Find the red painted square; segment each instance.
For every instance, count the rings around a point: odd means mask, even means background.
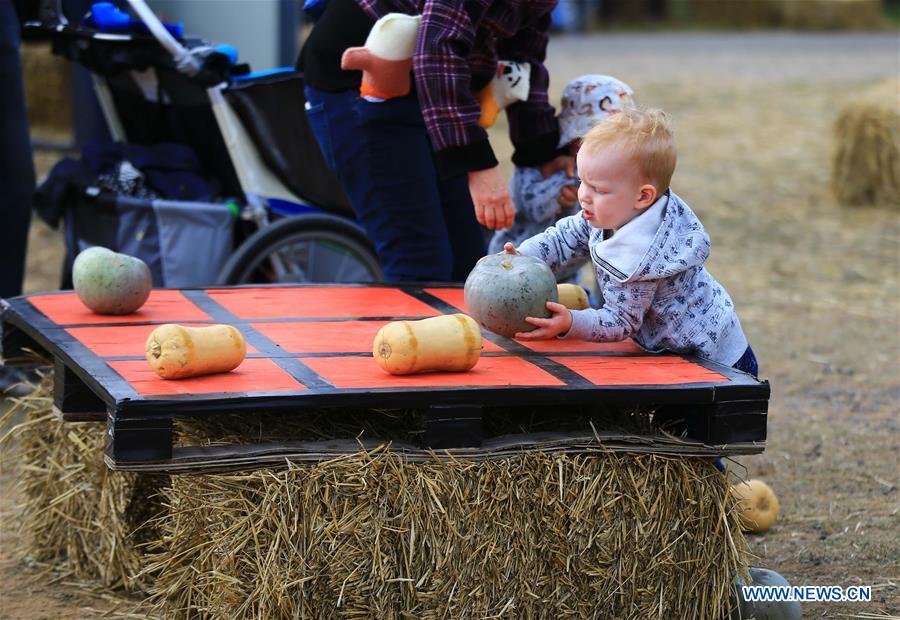
[[[67,292],[29,297],[30,303],[58,325],[91,324],[113,324],[147,322],[209,321],[210,317],[196,306],[178,290],[152,290],[149,298],[142,308],[132,314],[124,315],[103,315],[94,313],[83,304],[74,292]]]
[[[120,325],[118,326],[84,327],[70,328],[65,330],[99,357],[140,356],[145,355],[145,344],[150,334],[159,325]],[[247,348],[247,354],[254,354],[259,352],[248,343]],[[191,323],[190,327],[203,327],[209,324]]]
[[[660,356],[626,357],[553,357],[549,359],[569,368],[596,385],[671,385],[714,382],[715,383],[728,382],[728,379],[720,374],[677,356],[660,355]]]
[[[464,300],[464,288],[429,288],[424,291],[457,308],[460,312],[468,314],[468,310]]]
[[[253,323],[253,327],[277,344],[286,352],[299,354],[308,353],[371,353],[373,342],[378,330],[389,321],[312,321],[303,322]],[[483,352],[499,352],[504,350],[483,338]]]
[[[578,352],[585,352],[608,353],[612,352],[623,353],[640,353],[644,351],[630,339],[618,342],[602,343],[554,338],[549,340],[531,341],[517,341],[522,345],[534,351],[543,353]]]
[[[174,380],[166,380],[159,377],[145,360],[112,361],[107,363],[134,387],[139,394],[146,396],[185,394],[192,395],[199,395],[211,393],[242,393],[303,391],[308,389],[269,359],[247,359],[237,368],[231,372]]]
[[[560,386],[564,383],[538,367],[522,359],[514,357],[482,357],[472,370],[465,372],[437,372],[397,376],[391,375],[382,370],[372,358],[343,357],[339,358],[304,358],[302,362],[337,387],[345,389],[364,388],[387,388],[438,387],[445,388],[531,386]]]
[[[372,287],[311,287],[212,289],[208,291],[209,296],[239,317],[247,319],[272,318],[408,317],[434,316],[441,313],[399,289]]]

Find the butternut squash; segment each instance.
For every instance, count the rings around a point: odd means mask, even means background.
[[[582,287],[571,283],[558,284],[558,291],[559,303],[570,309],[577,310],[581,310],[589,308],[589,300],[586,292]]]
[[[397,321],[389,323],[381,328],[374,339],[373,354],[375,360],[384,371],[396,375],[402,375],[433,371],[468,371],[479,361],[482,344],[482,337],[478,324],[470,317],[464,314],[454,314],[413,321]]]
[[[233,326],[224,324],[202,327],[190,327],[174,324],[167,324],[157,327],[150,335],[146,343],[146,358],[155,372],[164,379],[178,379],[208,374],[231,371],[242,363],[246,354],[246,343],[241,333]]]

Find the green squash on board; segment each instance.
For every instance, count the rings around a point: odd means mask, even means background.
[[[75,291],[82,303],[97,314],[119,315],[129,314],[141,308],[148,298],[152,287],[152,277],[149,268],[142,260],[101,247],[97,246],[86,249],[77,255],[73,265],[73,282]]]
[[[472,270],[466,280],[464,290],[465,303],[471,316],[484,328],[501,336],[512,337],[517,333],[532,331],[537,327],[525,321],[526,316],[546,318],[552,315],[546,308],[547,301],[558,302],[558,292],[556,280],[549,267],[542,261],[536,258],[522,255],[511,255],[506,253],[486,256]]]

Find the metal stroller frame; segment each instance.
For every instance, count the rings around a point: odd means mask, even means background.
[[[68,24],[25,23],[25,34],[33,38],[50,38],[54,53],[81,64],[91,72],[104,116],[114,141],[148,144],[165,141],[185,143],[196,151],[210,176],[219,180],[225,194],[238,198],[241,226],[237,236],[244,237],[220,270],[217,281],[197,284],[236,284],[256,282],[345,282],[380,281],[384,278],[373,248],[361,227],[351,220],[353,213],[337,180],[327,167],[305,117],[302,76],[289,68],[243,76],[250,68],[229,62],[203,40],[183,38],[180,42],[170,35],[142,0],[127,0],[149,29],[151,35],[107,33]],[[96,201],[105,209],[115,208],[116,200]]]

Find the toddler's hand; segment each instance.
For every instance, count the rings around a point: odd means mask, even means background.
[[[558,196],[558,203],[564,208],[572,208],[577,202],[578,185],[567,185],[562,188]]]
[[[526,321],[538,327],[539,328],[529,332],[522,332],[515,334],[514,338],[527,341],[549,339],[568,332],[572,324],[572,318],[569,309],[565,306],[561,304],[547,301],[546,308],[553,313],[551,317],[547,318],[526,317]]]
[[[504,244],[503,253],[514,255],[518,255],[521,253],[515,248],[514,243],[508,242]]]

